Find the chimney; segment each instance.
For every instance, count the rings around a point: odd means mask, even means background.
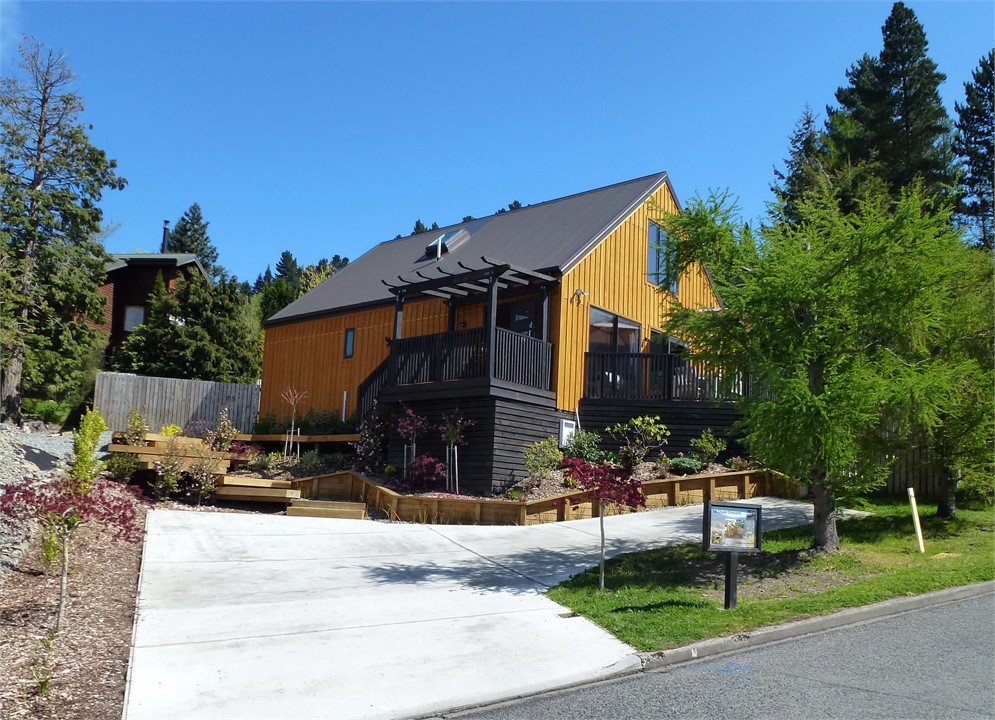
[[[169,220],[163,220],[163,230],[161,248],[160,253],[168,253],[170,250],[170,237]]]

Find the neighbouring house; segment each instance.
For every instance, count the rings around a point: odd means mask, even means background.
[[[379,244],[307,294],[266,320],[260,412],[289,417],[290,408],[280,396],[288,386],[308,393],[298,412],[311,408],[336,411],[359,421],[374,405],[397,412],[407,407],[435,422],[457,410],[474,422],[460,456],[461,487],[484,493],[498,492],[525,476],[522,455],[526,445],[558,433],[579,419],[582,427],[602,432],[607,424],[644,414],[659,415],[673,431],[669,450],[687,450],[687,441],[706,427],[728,428],[733,412],[719,403],[716,378],[687,361],[682,343],[661,332],[661,320],[675,293],[685,305],[707,309],[718,305],[705,269],[692,266],[672,288],[657,286],[668,236],[653,220],[680,208],[667,173],[660,173]],[[442,457],[444,449],[436,431],[429,431],[418,441],[418,450]],[[403,458],[400,438],[392,439],[391,461],[399,466]]]

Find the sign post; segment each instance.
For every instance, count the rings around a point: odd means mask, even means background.
[[[727,502],[706,502],[704,508],[703,531],[703,548],[707,551],[726,553],[725,564],[726,568],[724,609],[735,609],[737,602],[738,567],[738,556],[739,552],[756,553],[761,551],[761,506]]]

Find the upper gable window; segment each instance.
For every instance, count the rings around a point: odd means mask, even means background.
[[[676,277],[667,285],[667,265],[669,254],[669,237],[664,229],[654,222],[650,221],[648,235],[648,256],[647,279],[653,283],[675,295],[678,291],[678,282]]]

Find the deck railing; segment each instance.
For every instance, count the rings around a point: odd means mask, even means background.
[[[710,402],[719,402],[749,395],[751,391],[749,376],[738,375],[726,383],[720,373],[706,370],[675,354],[625,353],[590,353],[586,353],[585,396],[589,398],[683,400]]]
[[[396,339],[391,344],[389,356],[358,387],[358,410],[361,418],[372,409],[373,402],[384,387],[475,379],[488,377],[487,338],[483,327],[437,334]],[[550,386],[552,347],[550,343],[497,327],[495,335],[494,379],[510,382],[536,389],[548,390]]]

